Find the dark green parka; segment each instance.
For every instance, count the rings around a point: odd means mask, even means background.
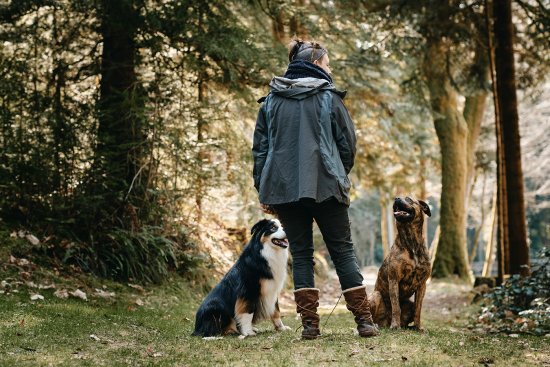
[[[350,182],[347,176],[353,166],[356,149],[356,140],[353,123],[342,99],[346,94],[336,90],[333,84],[324,79],[308,78],[291,79],[276,77],[270,83],[271,91],[264,101],[258,114],[254,135],[252,149],[254,161],[253,175],[255,188],[258,190],[260,203],[271,205],[295,202],[303,198],[312,198],[318,203],[333,197],[343,204],[349,205]]]

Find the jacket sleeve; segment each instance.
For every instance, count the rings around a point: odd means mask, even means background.
[[[353,166],[356,152],[356,142],[355,127],[347,109],[344,104],[340,96],[333,95],[332,112],[332,131],[339,152],[340,158],[344,167],[346,174],[349,174]]]
[[[267,156],[269,144],[268,141],[268,135],[265,108],[265,103],[259,110],[253,137],[253,144],[252,151],[254,164],[253,171],[254,186],[258,192],[261,178],[261,174],[265,164]]]

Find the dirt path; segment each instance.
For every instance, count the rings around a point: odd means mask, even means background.
[[[470,292],[471,288],[457,280],[456,284],[431,279],[428,284],[427,290],[424,302],[423,311],[424,315],[435,316],[445,318],[453,318],[465,307],[470,303],[471,296]],[[327,314],[331,312],[339,298],[341,293],[341,289],[335,271],[331,269],[328,279],[324,280],[320,279],[316,279],[316,283],[320,291],[320,314]],[[369,293],[373,291],[378,271],[378,267],[364,267],[362,272],[367,289]],[[292,292],[286,290],[281,297],[279,302],[282,310],[291,313],[295,308]],[[336,311],[346,311],[345,302],[341,298],[335,310]]]

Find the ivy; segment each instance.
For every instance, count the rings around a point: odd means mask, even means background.
[[[497,287],[491,292],[486,295],[484,305],[481,310],[478,322],[489,327],[491,330],[508,333],[526,333],[538,335],[543,335],[550,332],[550,248],[546,247],[540,253],[539,257],[535,260],[538,265],[532,266],[531,276],[525,277],[515,274],[501,286]]]

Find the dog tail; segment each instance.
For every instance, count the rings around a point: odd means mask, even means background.
[[[197,336],[208,337],[212,336],[221,335],[229,325],[231,321],[230,316],[223,312],[220,312],[220,310],[205,310],[201,308],[198,311],[196,317],[195,329],[191,336]]]

